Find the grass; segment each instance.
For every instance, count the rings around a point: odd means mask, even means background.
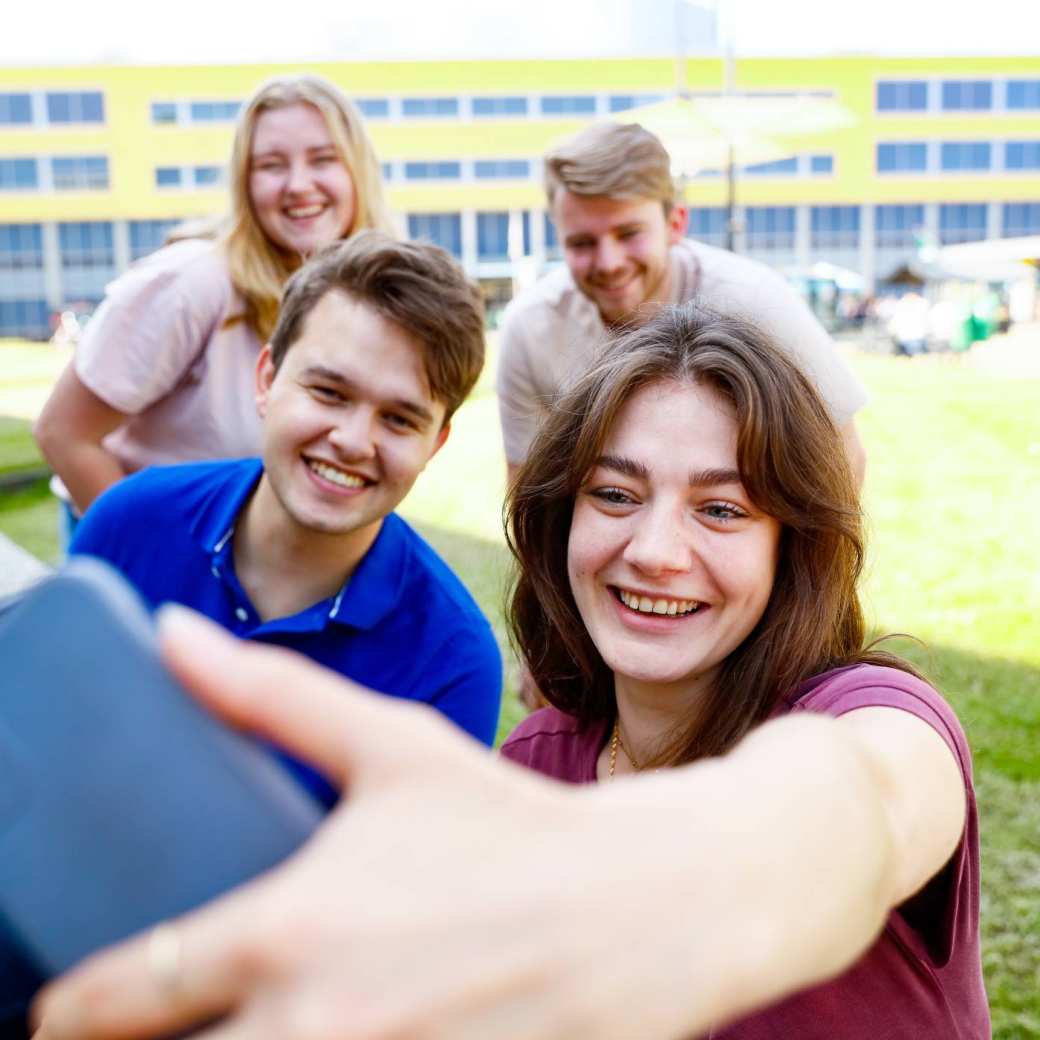
[[[925,646],[902,642],[897,645],[933,678],[960,715],[973,746],[983,845],[983,956],[997,1040],[1040,1038],[1040,710],[1040,571],[1036,563],[1036,517],[1040,515],[1040,382],[928,359],[922,362],[863,356],[853,360],[874,399],[859,421],[870,458],[864,501],[869,523],[870,551],[863,601],[877,630],[914,633]],[[403,509],[465,580],[491,618],[505,647],[501,611],[509,569],[499,523],[504,475],[490,372],[455,420],[450,441],[421,477]],[[46,559],[55,557],[55,510],[44,489],[36,486],[0,500],[0,530]],[[12,415],[5,401],[24,402],[39,391],[40,372],[55,360],[33,354],[50,348],[0,346],[0,415]],[[33,456],[26,425],[0,420],[0,471]],[[510,686],[500,734],[507,732],[521,715]],[[18,386],[18,372],[24,376],[35,387]]]

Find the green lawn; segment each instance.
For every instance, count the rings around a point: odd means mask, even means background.
[[[853,363],[872,391],[873,402],[860,421],[870,460],[864,499],[872,539],[864,605],[878,630],[908,632],[920,637],[926,645],[899,644],[939,685],[961,716],[974,748],[978,797],[982,816],[984,957],[997,1040],[1040,1038],[1040,710],[1040,569],[1037,565],[1037,532],[1040,528],[1040,380],[1002,376],[951,363],[862,356]],[[499,525],[503,477],[494,397],[489,376],[456,418],[450,441],[419,480],[403,511],[416,522],[469,585],[505,639],[500,616],[509,571]],[[18,501],[0,501],[0,530],[48,559],[54,555],[54,509],[41,488],[21,492]],[[0,419],[0,469],[31,457],[25,424],[16,428]],[[0,416],[11,415],[4,400],[25,401],[40,388],[20,388],[8,374],[8,348],[0,343]],[[36,357],[43,348],[21,348],[15,368],[30,382],[55,359]],[[520,713],[510,692],[501,731],[506,732]]]

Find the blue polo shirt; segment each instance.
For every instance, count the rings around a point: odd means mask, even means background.
[[[502,675],[501,657],[489,623],[461,582],[425,541],[400,516],[389,514],[371,548],[338,594],[291,616],[262,622],[235,574],[231,540],[237,518],[263,473],[260,459],[246,459],[148,468],[116,484],[93,503],[76,530],[69,553],[100,556],[121,571],[154,609],[164,602],[181,603],[211,618],[240,637],[290,648],[370,688],[400,698],[428,703],[484,744],[493,744],[500,706]],[[322,778],[297,762],[289,765],[328,806],[336,799],[333,790]]]

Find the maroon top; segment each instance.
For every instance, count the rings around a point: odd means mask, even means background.
[[[967,798],[967,816],[962,840],[948,863],[922,890],[891,913],[882,934],[854,966],[835,979],[802,992],[712,1034],[716,1040],[988,1040],[991,1034],[988,1007],[982,978],[979,939],[979,850],[978,823],[969,748],[954,712],[934,689],[915,677],[895,669],[869,665],[856,665],[824,673],[804,683],[777,707],[774,717],[794,711],[810,711],[837,717],[858,708],[880,706],[908,711],[934,728],[947,743],[960,766]],[[534,713],[518,725],[502,748],[502,756],[555,778],[576,783],[596,782],[596,761],[608,735],[604,724],[582,733],[574,719],[550,707]]]

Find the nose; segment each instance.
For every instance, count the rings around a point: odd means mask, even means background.
[[[309,190],[313,181],[309,164],[304,159],[295,159],[289,165],[286,189],[289,193],[302,194]]]
[[[372,410],[361,407],[351,407],[343,410],[327,434],[329,442],[338,457],[346,462],[358,462],[373,458],[376,454],[375,439],[375,428],[376,416]]]
[[[650,576],[689,571],[693,565],[694,552],[693,539],[681,511],[663,506],[642,509],[636,526],[623,552],[623,560],[634,568]]]
[[[606,235],[597,241],[595,253],[595,265],[598,272],[610,272],[623,267],[625,260],[625,256],[620,244],[612,236]]]

